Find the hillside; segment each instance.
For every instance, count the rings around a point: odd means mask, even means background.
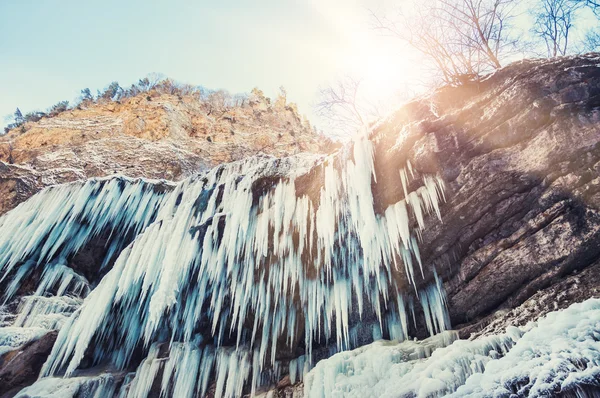
[[[192,94],[168,94],[153,90],[116,101],[102,101],[82,103],[77,108],[63,112],[53,117],[45,117],[36,122],[28,122],[0,138],[0,215],[45,186],[89,178],[117,174],[175,181],[222,163],[229,162],[260,154],[282,157],[302,152],[320,153],[332,150],[335,145],[322,135],[317,134],[307,121],[298,114],[294,104],[286,103],[285,97],[280,96],[273,102],[256,89],[246,100],[230,105],[205,101]]]

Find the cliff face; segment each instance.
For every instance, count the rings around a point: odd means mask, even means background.
[[[16,128],[0,138],[0,178],[0,215],[12,208],[45,186],[115,174],[175,181],[222,163],[238,160],[261,153],[281,157],[303,152],[323,153],[334,149],[333,143],[315,132],[308,123],[299,116],[294,104],[287,104],[282,96],[272,103],[257,90],[241,104],[229,106],[210,104],[191,95],[169,95],[152,91],[118,101],[104,101],[82,105],[53,117],[27,123],[21,128]]]
[[[177,184],[110,178],[48,189],[0,219],[0,270],[6,295],[23,301],[18,307],[13,300],[0,313],[12,337],[0,361],[0,379],[16,391],[35,381],[25,365],[12,358],[47,358],[42,379],[23,392],[59,391],[70,383],[80,390],[156,396],[198,391],[231,397],[279,383],[280,390],[292,391],[310,363],[379,338],[402,339],[431,335],[453,326],[462,338],[473,338],[477,362],[458,362],[451,381],[442,365],[438,384],[426,379],[429,396],[439,396],[457,391],[472,372],[483,372],[488,361],[507,357],[524,332],[509,333],[498,340],[491,335],[600,294],[600,55],[517,62],[472,85],[443,89],[407,104],[368,133],[328,156],[304,154],[279,160],[258,157],[212,169]],[[36,129],[4,138],[13,163],[1,166],[13,176],[4,180],[5,193],[32,186],[26,197],[45,183],[41,176],[55,176],[69,153],[80,179],[114,161],[124,174],[176,179],[197,170],[196,160],[207,166],[229,159],[228,148],[243,147],[248,155],[265,148],[253,142],[218,143],[233,136],[226,126],[216,140],[196,140],[172,125],[161,130],[154,119],[139,131],[123,126],[114,143],[110,127],[96,139],[79,143],[82,131],[60,130],[53,152],[43,153]],[[599,352],[597,321],[580,328],[596,351],[568,352],[576,373],[586,363],[590,395],[600,387],[600,366],[587,360],[590,352]],[[597,300],[547,319],[532,335],[560,337],[564,331],[551,320],[600,315]],[[447,332],[417,344],[406,340],[399,356],[421,359],[449,344],[457,335]],[[351,375],[353,369],[341,365],[311,374],[308,389],[328,397],[335,371]],[[526,396],[537,375],[518,375],[498,387]],[[450,365],[460,357],[462,343],[445,350]],[[242,109],[263,115],[270,107],[256,103]],[[172,164],[152,155],[167,153],[183,154]],[[271,154],[280,155],[297,147],[272,145]],[[315,151],[322,148],[312,135],[305,142]],[[576,382],[560,393],[568,397],[582,383]],[[18,328],[37,326],[26,339]],[[222,152],[200,153],[200,144]],[[240,115],[222,126],[240,123]],[[61,329],[58,337],[44,330]],[[520,359],[515,353],[506,368]]]
[[[600,59],[597,53],[582,57],[520,62],[500,70],[480,83],[465,87],[443,89],[425,101],[416,101],[408,105],[378,129],[374,137],[383,177],[395,159],[408,159],[416,170],[423,173],[439,173],[446,183],[448,201],[442,206],[443,224],[434,224],[423,233],[420,247],[424,262],[433,264],[446,281],[452,325],[477,324],[464,331],[466,335],[494,320],[510,318],[506,313],[537,293],[538,300],[534,310],[529,309],[519,324],[552,310],[568,306],[571,302],[598,295],[600,286],[597,279],[600,251]],[[393,203],[401,194],[400,189],[385,183],[395,178],[382,177],[383,183],[378,195],[380,201]],[[583,276],[571,275],[584,272]]]
[[[480,82],[456,88],[443,88],[429,96],[415,100],[378,125],[371,134],[377,180],[372,186],[375,207],[381,215],[388,206],[404,198],[406,192],[398,172],[408,161],[416,175],[438,174],[445,183],[445,203],[440,204],[441,223],[432,215],[425,217],[419,248],[426,277],[416,283],[425,285],[433,280],[432,267],[444,281],[450,320],[459,337],[472,339],[474,353],[478,344],[504,338],[510,347],[494,348],[502,358],[518,340],[504,334],[508,327],[523,327],[549,313],[600,296],[600,53],[585,56],[550,60],[529,60],[509,65]],[[477,368],[477,360],[463,356],[458,348],[449,347],[423,366],[427,371],[418,373],[419,361],[382,365],[383,358],[403,351],[415,358],[414,347],[401,345],[389,347],[368,346],[326,361],[312,373],[304,394],[332,396],[325,386],[347,388],[357,394],[382,390],[394,394],[418,395],[421,388],[431,388],[428,396],[444,396],[457,390],[446,383],[465,383],[454,379],[431,379],[434,369],[461,373],[461,362]],[[593,395],[600,389],[600,371],[591,365],[585,383],[559,387],[561,378],[554,373],[564,364],[554,363],[540,379],[517,365],[527,361],[527,355],[517,360],[502,373],[500,365],[486,375],[489,389],[496,384],[503,394],[517,393],[521,396],[537,396],[532,387],[540,388],[539,394],[553,396],[572,396],[574,389]],[[524,349],[533,357],[543,358],[545,348],[537,351],[535,346],[549,345],[551,351],[565,341],[539,341]],[[484,388],[476,394],[468,389],[460,389],[454,396],[492,396],[492,391]],[[539,330],[561,327],[554,315],[540,324]],[[421,318],[410,333],[426,338],[425,321]],[[277,394],[284,397],[290,387],[282,387]],[[401,368],[396,372],[385,370],[396,366]],[[574,333],[574,326],[563,333]],[[558,355],[570,358],[566,351]],[[409,289],[405,278],[399,279]],[[373,379],[366,382],[364,374]],[[456,378],[470,376],[468,372]]]

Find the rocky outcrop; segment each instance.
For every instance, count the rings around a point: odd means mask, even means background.
[[[509,326],[524,326],[529,322],[537,319],[552,311],[562,310],[574,303],[582,302],[591,297],[600,297],[600,261],[595,261],[593,265],[588,266],[581,272],[576,271],[544,289],[537,292],[520,305],[512,309],[502,309],[479,321],[460,330],[462,337],[468,337],[475,338],[481,336],[501,333]]]
[[[45,186],[115,174],[175,181],[219,164],[262,153],[281,157],[303,152],[327,152],[334,148],[335,144],[315,131],[310,124],[299,116],[294,104],[287,104],[283,96],[273,104],[256,89],[250,98],[239,105],[216,108],[192,95],[168,95],[153,91],[114,102],[102,101],[88,105],[84,104],[53,117],[46,117],[36,122],[29,122],[0,137],[0,215],[12,208]]]
[[[444,281],[452,325],[463,339],[503,333],[508,326],[523,326],[547,314],[600,295],[600,54],[544,60],[528,60],[511,64],[478,82],[459,87],[445,87],[428,96],[414,100],[374,128],[370,138],[374,141],[377,182],[372,185],[376,209],[382,214],[387,207],[405,196],[398,171],[409,162],[415,174],[439,174],[446,184],[446,202],[441,205],[442,223],[437,222],[434,215],[427,218],[419,246],[424,264],[425,278],[416,281],[423,286],[433,281],[433,267]],[[316,204],[322,176],[319,170],[313,170],[300,187],[300,191],[311,195]],[[418,319],[419,325],[410,331],[413,336],[426,337],[423,321]],[[270,392],[276,396],[287,396],[284,387]],[[592,385],[590,394],[597,393]]]
[[[476,325],[480,328],[501,314],[519,306],[539,291],[545,291],[543,300],[537,300],[538,308],[528,319],[566,305],[564,290],[557,287],[574,273],[583,272],[594,265],[600,256],[600,55],[590,54],[580,57],[518,62],[500,70],[477,83],[457,88],[443,88],[430,97],[411,102],[379,127],[375,133],[379,184],[375,189],[382,208],[402,197],[401,186],[393,184],[395,167],[409,160],[418,173],[438,173],[445,180],[447,202],[442,206],[443,224],[429,222],[420,246],[424,262],[435,266],[445,281],[452,325]],[[598,283],[579,283],[573,297],[579,300],[598,295]],[[513,318],[507,317],[504,325],[512,323]]]
[[[24,387],[32,384],[38,377],[41,368],[46,359],[49,354],[56,339],[58,332],[52,331],[43,336],[39,339],[31,342],[16,350],[5,353],[0,357],[0,398],[8,398],[14,396],[18,391]]]

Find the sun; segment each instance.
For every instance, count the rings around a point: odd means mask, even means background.
[[[380,38],[374,38],[367,42],[359,43],[348,61],[351,70],[350,74],[355,78],[361,80],[361,89],[363,96],[374,101],[385,101],[391,97],[409,97],[411,93],[416,91],[418,85],[422,83],[424,75],[422,63],[418,61],[418,56],[409,48],[404,47],[396,41],[391,43]]]

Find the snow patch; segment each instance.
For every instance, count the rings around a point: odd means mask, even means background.
[[[379,342],[351,351],[340,353],[318,363],[305,377],[305,395],[313,398],[378,396],[383,397],[411,396],[422,397],[467,397],[480,398],[494,396],[552,396],[560,392],[571,392],[576,395],[583,386],[594,386],[600,390],[600,299],[591,299],[583,303],[575,304],[565,310],[551,313],[537,322],[522,328],[511,327],[503,334],[481,337],[474,340],[457,340],[453,342],[449,331],[421,342],[406,341],[401,343]]]
[[[0,330],[0,355],[13,350],[17,349],[30,342],[37,340],[47,333],[48,331],[42,328],[36,327],[21,328],[17,327],[2,327]]]

